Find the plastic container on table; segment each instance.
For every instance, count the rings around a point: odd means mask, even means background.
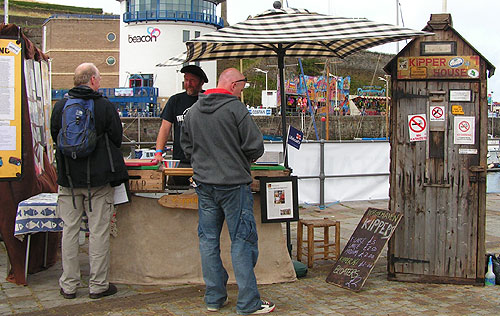
[[[158,169],[160,165],[156,161],[149,159],[125,159],[125,164],[129,170],[156,170]]]
[[[180,160],[163,160],[163,161],[165,168],[177,168],[180,162]]]

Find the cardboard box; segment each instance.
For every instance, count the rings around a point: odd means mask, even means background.
[[[164,192],[165,188],[165,178],[162,171],[158,170],[128,170],[129,178],[130,192]]]

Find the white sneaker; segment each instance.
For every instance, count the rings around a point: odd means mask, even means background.
[[[214,312],[216,312],[220,310],[220,308],[221,308],[228,305],[229,301],[228,297],[226,297],[226,299],[223,303],[221,307],[218,308],[214,307],[208,307],[207,305],[207,311]]]
[[[275,304],[269,301],[263,300],[261,300],[261,306],[259,309],[249,315],[260,314],[264,314],[273,312],[276,306],[275,305]]]

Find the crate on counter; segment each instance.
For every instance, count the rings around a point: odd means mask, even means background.
[[[165,188],[165,178],[161,170],[128,170],[130,191],[133,192],[164,192]]]
[[[126,159],[125,163],[127,167],[129,176],[129,182],[130,192],[164,192],[165,188],[165,177],[162,172],[159,168],[159,164],[149,159]]]
[[[290,170],[283,167],[284,166],[278,165],[276,166],[252,165],[251,169],[251,173],[253,180],[252,185],[251,183],[251,188],[253,192],[260,192],[260,184],[259,177],[284,177],[290,175]]]

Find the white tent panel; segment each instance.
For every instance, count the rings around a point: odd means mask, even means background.
[[[389,192],[389,168],[390,146],[388,142],[375,142],[358,141],[354,142],[325,142],[325,164],[324,169],[326,178],[325,183],[325,204],[340,201],[349,201],[379,199],[387,199]],[[292,169],[292,174],[299,177],[298,187],[299,191],[299,204],[318,204],[320,200],[320,183],[319,179],[320,167],[320,144],[316,142],[311,143],[305,142],[301,146],[299,151],[289,145],[289,164]],[[265,143],[266,151],[281,151],[283,145],[279,143]],[[315,176],[319,178],[299,179],[306,176]]]

